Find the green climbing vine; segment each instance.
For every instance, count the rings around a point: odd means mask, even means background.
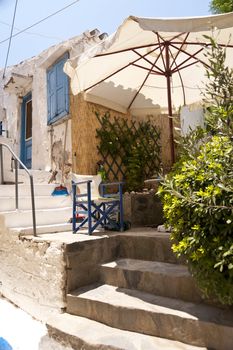
[[[134,121],[128,121],[125,119],[118,117],[111,119],[109,111],[102,116],[96,114],[101,126],[97,131],[97,137],[99,141],[98,151],[102,158],[103,164],[107,178],[116,180],[123,179],[126,181],[126,189],[130,191],[139,191],[143,189],[145,179],[158,174],[161,165],[160,150],[160,132],[149,119],[145,121],[137,123]]]

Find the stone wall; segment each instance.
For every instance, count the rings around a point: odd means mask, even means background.
[[[64,247],[62,243],[40,241],[39,238],[29,237],[20,238],[10,232],[6,229],[0,228],[0,293],[17,305],[35,317],[42,318],[49,313],[63,309],[67,305],[65,304],[66,292],[66,274],[64,252]]]
[[[170,135],[169,122],[169,118],[167,114],[163,114],[159,113],[154,115],[141,117],[137,116],[133,116],[131,120],[140,121],[144,121],[149,118],[152,123],[160,130],[160,135],[161,155],[161,159],[163,167],[164,172],[167,173],[170,169],[172,164],[171,159],[171,148]],[[179,116],[174,114],[173,119],[173,126],[175,127],[179,126]],[[175,129],[174,132],[175,134]]]
[[[96,239],[91,240],[87,241],[80,241],[70,244],[66,246],[67,270],[67,291],[69,292],[77,288],[82,287],[86,285],[98,282],[100,277],[100,264],[114,260],[117,256],[119,250],[120,240],[115,235],[103,236]]]
[[[151,191],[139,193],[132,192],[130,193],[125,193],[123,198],[124,214],[124,220],[130,222],[133,227],[145,226],[149,226],[156,227],[164,222],[163,215],[163,209],[162,204],[157,195],[155,195],[155,191],[151,189]]]
[[[96,129],[100,127],[100,125],[95,114],[97,112],[102,116],[108,111],[111,117],[117,116],[131,120],[141,121],[148,117],[133,116],[129,114],[125,114],[109,109],[106,107],[93,103],[85,101],[81,93],[78,96],[70,95],[70,109],[72,120],[72,153],[73,171],[80,174],[88,174],[92,175],[96,174],[96,164],[100,157],[97,150],[98,141],[96,137]],[[161,130],[161,155],[163,167],[166,171],[171,167],[171,156],[169,134],[169,121],[167,115],[157,114],[150,117],[151,121]]]
[[[9,172],[11,168],[11,156],[9,152],[6,148],[7,147],[3,147],[2,151],[3,153],[3,159],[4,169],[6,169],[4,172],[4,176],[5,174],[7,169]],[[12,147],[12,143],[11,140],[4,137],[0,135],[0,143],[4,143],[11,147]],[[0,168],[0,182],[1,180],[1,166]],[[4,179],[5,181],[6,179],[6,175]]]
[[[36,170],[57,171],[60,173],[62,168],[64,148],[65,152],[64,156],[66,169],[71,166],[71,128],[70,113],[65,116],[52,125],[48,125],[47,96],[47,69],[57,61],[61,57],[68,52],[71,59],[75,56],[79,55],[92,46],[99,42],[98,32],[94,36],[87,32],[50,47],[39,54],[16,65],[7,68],[5,75],[5,79],[0,79],[0,120],[4,120],[4,125],[8,132],[8,136],[12,142],[13,149],[19,157],[20,156],[21,126],[21,112],[22,98],[30,92],[32,93],[32,168]],[[13,78],[13,74],[21,77],[20,83],[8,83]],[[0,67],[0,73],[3,73]],[[55,151],[59,148],[59,152]]]
[[[98,112],[102,117],[107,111],[110,113],[111,117],[118,116],[125,118],[128,116],[121,113],[110,110],[104,107],[84,100],[82,95],[80,94],[76,96],[72,95],[70,99],[71,108],[72,124],[72,139],[73,161],[73,171],[79,174],[85,174],[92,175],[96,174],[96,164],[100,159],[97,150],[98,141],[96,137],[96,131],[100,126],[95,113]]]

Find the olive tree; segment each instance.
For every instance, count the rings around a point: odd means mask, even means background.
[[[233,0],[212,0],[210,3],[210,8],[211,12],[215,14],[222,13],[232,12],[233,10]]]

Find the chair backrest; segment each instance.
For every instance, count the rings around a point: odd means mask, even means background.
[[[100,182],[101,184],[102,179],[100,174],[96,175],[81,175],[73,173],[72,176],[72,181],[76,182],[75,183],[83,181],[92,180],[91,185],[91,196],[92,198],[96,198],[100,197],[99,188]],[[84,194],[87,193],[87,184],[84,183],[84,184],[77,185],[78,188],[80,192],[80,194]]]

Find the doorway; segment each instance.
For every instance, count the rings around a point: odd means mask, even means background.
[[[32,165],[32,96],[31,91],[30,93],[23,97],[23,99],[21,113],[21,160],[28,169],[31,169]]]

